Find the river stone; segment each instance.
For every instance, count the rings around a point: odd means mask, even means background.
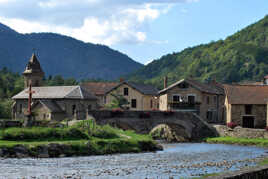
[[[42,146],[38,146],[37,149],[37,157],[40,158],[49,158],[48,147],[44,145]]]
[[[13,147],[13,152],[14,152],[16,157],[18,158],[22,158],[29,157],[29,151],[25,146],[21,145],[17,145]]]
[[[63,149],[64,147],[62,145],[54,143],[52,143],[48,145],[48,152],[50,157],[59,157],[59,155],[63,153]]]

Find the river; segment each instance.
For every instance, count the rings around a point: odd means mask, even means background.
[[[113,179],[122,178],[136,179],[167,178],[188,178],[201,176],[208,173],[222,172],[228,170],[238,170],[242,167],[256,165],[256,158],[267,156],[268,150],[262,148],[243,146],[216,144],[194,143],[186,143],[184,144],[164,144],[164,150],[154,153],[128,154],[123,154],[99,156],[62,158],[42,159],[32,159],[28,158],[24,159],[0,159],[0,178],[40,178],[44,179],[51,178],[101,178],[105,179],[109,178]]]

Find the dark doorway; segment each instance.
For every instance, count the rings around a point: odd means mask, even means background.
[[[245,128],[254,128],[254,116],[243,116],[243,120],[242,127]]]

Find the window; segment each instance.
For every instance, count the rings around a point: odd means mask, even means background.
[[[180,102],[180,95],[173,95],[173,102]]]
[[[210,102],[210,99],[208,95],[207,97],[207,104],[211,103]]]
[[[19,112],[21,115],[22,111],[22,104],[20,104],[19,107]]]
[[[128,88],[124,88],[124,96],[128,96]]]
[[[76,105],[72,105],[72,115],[75,115],[76,111]]]
[[[88,105],[88,110],[89,112],[92,108],[92,105]]]
[[[132,108],[136,108],[137,106],[137,100],[136,99],[132,99],[131,102],[131,106]]]
[[[214,104],[217,104],[217,98],[218,97],[214,96]]]
[[[195,96],[191,95],[189,95],[188,98],[188,103],[191,104],[195,104]]]
[[[245,105],[245,114],[250,115],[252,114],[252,105]]]
[[[151,98],[150,103],[150,108],[153,108],[153,100]]]
[[[213,115],[212,111],[207,111],[206,116],[206,117],[208,121],[212,121],[212,115]]]

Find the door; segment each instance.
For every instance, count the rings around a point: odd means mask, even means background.
[[[243,120],[242,127],[245,128],[254,128],[254,116],[243,116]]]

